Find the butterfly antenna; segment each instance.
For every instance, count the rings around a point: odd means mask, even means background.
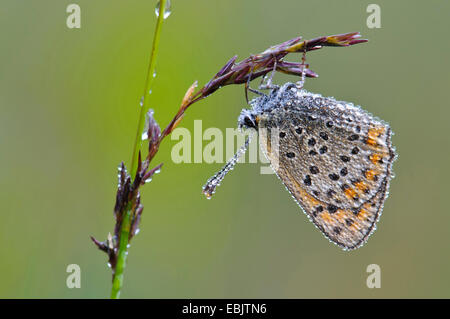
[[[216,189],[220,184],[225,177],[229,171],[233,170],[234,166],[235,166],[239,159],[246,151],[250,142],[251,134],[246,140],[244,145],[236,152],[232,158],[230,158],[223,168],[210,178],[203,187],[203,192],[209,200],[215,192]]]

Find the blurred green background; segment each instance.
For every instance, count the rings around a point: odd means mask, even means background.
[[[394,165],[395,177],[378,229],[365,246],[353,252],[345,252],[325,239],[300,210],[275,175],[260,175],[260,164],[240,164],[226,179],[212,200],[208,202],[201,193],[202,184],[223,164],[173,164],[169,152],[176,141],[166,140],[154,162],[165,162],[162,172],[143,188],[144,212],[139,235],[133,240],[129,255],[122,298],[335,298],[450,297],[450,257],[448,245],[450,232],[449,185],[449,78],[448,1],[376,1],[381,7],[382,29],[369,29],[366,24],[368,1],[306,1],[172,0],[172,14],[164,23],[151,104],[158,122],[164,127],[176,111],[187,88],[197,79],[202,86],[234,53],[242,58],[299,35],[307,38],[359,30],[371,42],[348,48],[327,48],[308,54],[308,63],[321,77],[306,82],[308,90],[356,103],[391,124],[399,157]],[[72,1],[33,1],[3,0],[0,14],[0,158],[1,174],[0,183],[1,217],[0,298],[101,298],[110,296],[111,277],[106,258],[89,240],[90,234],[103,241],[113,229],[113,210],[117,181],[117,166],[123,160],[129,164],[156,17],[153,11],[157,1],[79,0],[82,20],[81,29],[67,29],[66,8]],[[246,106],[242,86],[229,86],[190,108],[181,126],[192,129],[194,120],[203,119],[203,127],[235,127],[239,111]],[[366,267],[373,262],[381,267],[381,289],[368,289]],[[67,289],[67,264],[81,265],[81,289]],[[277,75],[275,80],[280,83],[293,78]]]

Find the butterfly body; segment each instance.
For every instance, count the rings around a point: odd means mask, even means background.
[[[388,193],[390,179],[392,178],[392,164],[396,156],[391,141],[392,132],[388,124],[376,118],[359,107],[350,103],[329,98],[300,89],[294,83],[286,83],[281,87],[272,89],[269,95],[259,97],[251,101],[252,109],[242,111],[238,121],[239,127],[257,130],[260,135],[261,148],[271,163],[272,168],[312,222],[333,242],[345,249],[355,249],[364,244],[375,229]]]

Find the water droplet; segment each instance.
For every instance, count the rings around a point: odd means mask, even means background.
[[[144,104],[144,97],[142,96],[140,100],[140,106],[142,107]]]
[[[151,177],[147,179],[146,178],[145,183],[148,183],[152,181],[152,178]]]
[[[111,264],[108,262],[107,264],[108,268],[111,268]]]
[[[130,248],[132,246],[129,244],[127,244],[127,248]]]
[[[141,138],[143,142],[144,141],[148,139],[148,132],[145,130],[142,134]]]
[[[152,90],[150,88],[149,93],[149,95],[152,94]]]
[[[137,235],[140,231],[140,230],[138,227],[135,231],[135,235]]]
[[[171,12],[171,2],[172,1],[168,0],[166,1],[166,5],[164,13],[163,18],[166,19],[170,16]],[[155,13],[158,18],[159,16],[159,10],[160,2],[159,0],[155,8]]]
[[[153,78],[157,77],[156,76],[156,71],[154,71],[153,74]]]

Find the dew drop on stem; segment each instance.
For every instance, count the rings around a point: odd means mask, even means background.
[[[166,1],[166,5],[164,13],[163,18],[166,19],[170,16],[171,12],[171,2],[172,1],[168,0]],[[158,18],[159,16],[159,12],[160,2],[159,0],[155,8],[155,13]]]

